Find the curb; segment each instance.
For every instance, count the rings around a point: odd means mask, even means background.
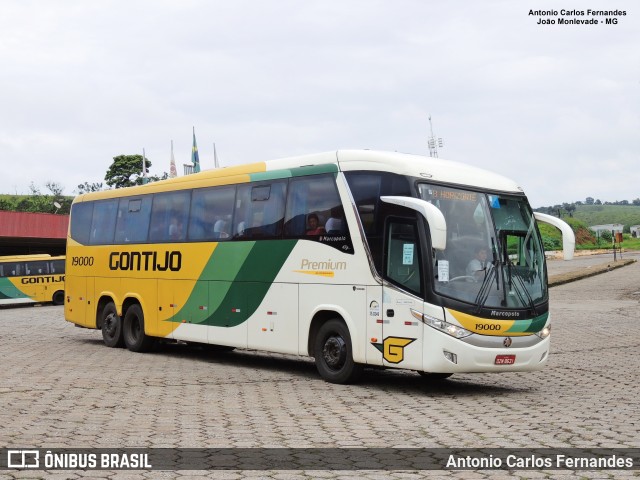
[[[548,286],[551,287],[568,283],[600,274],[638,262],[636,259],[627,259],[600,265],[592,268],[551,276],[549,279]]]

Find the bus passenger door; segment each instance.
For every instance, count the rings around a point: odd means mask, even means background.
[[[417,227],[415,221],[407,219],[392,219],[387,222],[385,235],[383,303],[382,307],[383,333],[380,347],[385,366],[422,370],[423,323],[412,315],[412,308],[420,313],[423,302],[420,298],[422,290],[423,275]]]
[[[383,358],[381,348],[383,337],[382,295],[382,288],[379,286],[367,286],[367,306],[366,333],[367,344],[366,353],[366,362],[370,365],[383,365]]]

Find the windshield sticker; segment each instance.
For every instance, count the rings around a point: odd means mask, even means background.
[[[413,262],[414,254],[414,246],[413,242],[408,244],[404,244],[403,247],[403,265],[413,265],[414,261]]]
[[[489,201],[491,208],[497,209],[501,208],[500,207],[499,197],[494,195],[489,195]]]
[[[449,280],[449,262],[446,260],[439,260],[438,263],[438,280],[441,282],[448,282]]]

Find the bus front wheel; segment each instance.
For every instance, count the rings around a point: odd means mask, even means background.
[[[144,333],[144,317],[142,309],[138,304],[134,304],[127,309],[124,317],[123,328],[123,336],[125,345],[130,351],[137,352],[144,352],[149,350],[153,344],[153,339]]]
[[[346,325],[343,321],[336,319],[331,319],[323,324],[320,328],[315,339],[314,350],[316,367],[322,378],[331,383],[343,384],[347,384],[355,382],[360,378],[363,372],[363,366],[354,362],[352,346],[349,331]]]
[[[103,309],[101,317],[101,326],[103,341],[107,347],[118,348],[124,346],[122,327],[122,320],[118,314],[114,302],[109,302]]]

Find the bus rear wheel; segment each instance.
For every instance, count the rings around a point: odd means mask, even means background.
[[[123,328],[123,336],[125,345],[130,351],[137,352],[144,352],[149,350],[153,345],[154,341],[152,337],[147,336],[144,332],[144,317],[142,309],[138,304],[134,304],[127,309],[124,317]]]
[[[62,291],[57,291],[53,294],[52,299],[52,303],[55,305],[63,305],[64,303],[64,292]]]
[[[122,327],[122,321],[113,302],[109,302],[103,309],[101,317],[101,326],[103,341],[107,347],[119,348],[124,346]]]
[[[314,349],[316,367],[322,378],[331,383],[344,384],[354,383],[359,380],[363,372],[363,366],[354,362],[352,346],[349,331],[345,323],[338,319],[331,319],[323,324],[320,328],[315,338]]]

